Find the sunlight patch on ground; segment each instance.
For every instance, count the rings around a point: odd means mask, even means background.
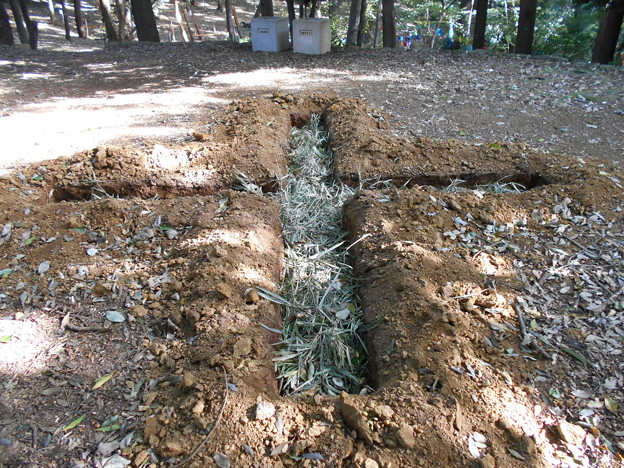
[[[134,139],[143,137],[156,138],[185,138],[192,129],[186,123],[206,104],[226,104],[226,100],[208,96],[204,89],[192,87],[185,87],[165,92],[133,93],[97,97],[53,100],[25,106],[13,113],[0,118],[0,123],[6,135],[11,135],[4,141],[5,146],[0,161],[0,175],[3,168],[18,164],[22,164],[56,158],[111,142],[118,144],[129,144]]]

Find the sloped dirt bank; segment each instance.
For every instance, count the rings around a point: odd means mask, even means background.
[[[622,402],[622,174],[606,164],[543,155],[527,148],[494,143],[478,146],[395,139],[382,120],[384,114],[360,101],[330,96],[275,95],[270,99],[235,100],[224,113],[195,131],[196,142],[140,148],[100,148],[62,160],[39,163],[0,181],[2,190],[2,279],[2,401],[0,462],[8,466],[23,461],[52,466],[130,463],[134,466],[169,466],[191,457],[186,466],[251,466],[563,466],[575,463],[604,466],[617,464],[623,431],[618,413]],[[368,335],[374,389],[360,396],[321,396],[311,391],[297,398],[278,397],[273,377],[271,344],[279,339],[259,323],[279,328],[279,309],[253,291],[258,286],[275,292],[281,276],[282,254],[278,206],[270,198],[233,191],[239,171],[269,191],[285,171],[289,127],[307,121],[311,113],[322,113],[329,126],[338,176],[353,184],[362,179],[426,182],[441,186],[362,190],[346,206],[345,223],[356,243],[351,252],[368,321],[377,325]],[[498,181],[511,173],[541,178],[529,191],[498,194],[485,189],[441,192],[455,177],[467,180],[463,187]],[[34,354],[25,354],[22,343],[31,343]]]

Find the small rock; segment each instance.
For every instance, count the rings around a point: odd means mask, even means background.
[[[256,420],[262,420],[270,418],[276,413],[276,409],[273,403],[265,401],[260,401],[257,405],[255,415]]]
[[[482,468],[495,468],[496,466],[495,458],[492,455],[488,454],[479,460]]]
[[[147,315],[148,311],[144,306],[140,305],[136,305],[131,307],[130,307],[129,311],[132,316],[136,318],[137,317],[143,317]]]
[[[452,199],[450,199],[447,203],[449,207],[455,211],[460,212],[462,211],[462,207],[461,206],[456,200]]]
[[[206,141],[211,137],[206,133],[198,131],[194,131],[193,133],[193,137],[198,141]]]
[[[170,434],[163,440],[159,447],[159,450],[162,455],[168,457],[174,457],[179,455],[184,452],[184,447],[180,439],[180,434]]]
[[[405,448],[411,449],[416,445],[416,441],[414,435],[414,431],[412,427],[406,423],[402,423],[399,429],[396,434],[397,440],[400,445]]]
[[[232,297],[233,295],[233,291],[231,287],[228,284],[224,283],[220,283],[216,285],[216,290],[219,295],[222,299],[228,299]]]
[[[68,218],[68,224],[69,228],[78,228],[82,227],[82,223],[79,217],[76,216],[72,216]]]
[[[194,406],[192,410],[193,414],[200,415],[202,414],[205,408],[205,403],[201,400],[199,400]]]
[[[580,445],[583,441],[586,435],[585,430],[581,427],[563,420],[558,423],[557,428],[558,432],[560,436],[563,441],[573,445]]]
[[[495,224],[496,222],[495,218],[491,215],[487,213],[481,212],[479,215],[480,220],[485,223],[489,225]]]
[[[366,419],[358,408],[354,404],[353,398],[345,392],[342,392],[339,404],[339,408],[346,425],[357,432],[358,436],[367,443],[372,445],[374,441],[373,439],[372,432],[367,423]]]
[[[181,383],[182,388],[187,389],[194,389],[196,385],[197,381],[195,375],[191,372],[185,372],[183,376]]]
[[[250,354],[252,349],[252,339],[249,337],[239,339],[234,345],[233,348],[233,353],[235,358],[239,358]]]
[[[362,465],[362,468],[379,468],[379,464],[373,459],[371,458],[367,458]]]
[[[517,427],[507,416],[503,416],[497,421],[497,425],[502,429],[506,431],[508,435],[516,441],[520,440],[524,434],[521,428]]]
[[[254,304],[260,301],[260,298],[255,288],[249,288],[244,292],[246,302],[249,303],[254,303]]]
[[[374,407],[374,412],[380,417],[386,419],[391,419],[394,414],[394,412],[390,406],[386,405],[378,405]]]

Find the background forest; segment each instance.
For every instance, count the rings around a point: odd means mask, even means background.
[[[256,16],[288,15],[291,20],[296,16],[326,16],[332,19],[332,38],[334,46],[355,45],[370,47],[409,47],[461,49],[465,50],[478,49],[539,55],[555,55],[571,59],[589,60],[599,63],[620,63],[624,41],[621,28],[624,11],[624,0],[450,0],[318,0],[301,0],[296,6],[293,0],[274,3],[270,0],[260,0],[256,8]],[[107,38],[111,41],[122,41],[127,27],[127,38],[150,41],[167,40],[158,35],[156,23],[158,11],[167,8],[167,1],[134,0],[130,2],[99,0],[98,4]],[[0,0],[0,43],[13,44],[12,25],[16,27],[21,43],[27,43],[35,39],[28,11],[31,0],[8,0],[8,4]],[[193,34],[193,8],[205,7],[205,3],[192,0],[181,2],[173,1],[176,20],[183,32],[183,40],[201,39],[201,34]],[[248,24],[239,19],[231,0],[218,0],[216,10],[225,13],[230,40],[248,40],[249,34],[244,30]],[[70,6],[64,1],[56,4],[48,0],[50,11],[59,10],[70,37]],[[84,36],[81,1],[74,0],[73,9],[79,35]],[[169,41],[175,35],[168,33]]]

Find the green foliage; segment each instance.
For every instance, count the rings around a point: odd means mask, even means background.
[[[577,5],[565,0],[546,0],[538,10],[534,44],[535,53],[564,56],[570,58],[589,59],[597,30],[601,9],[595,2]]]

